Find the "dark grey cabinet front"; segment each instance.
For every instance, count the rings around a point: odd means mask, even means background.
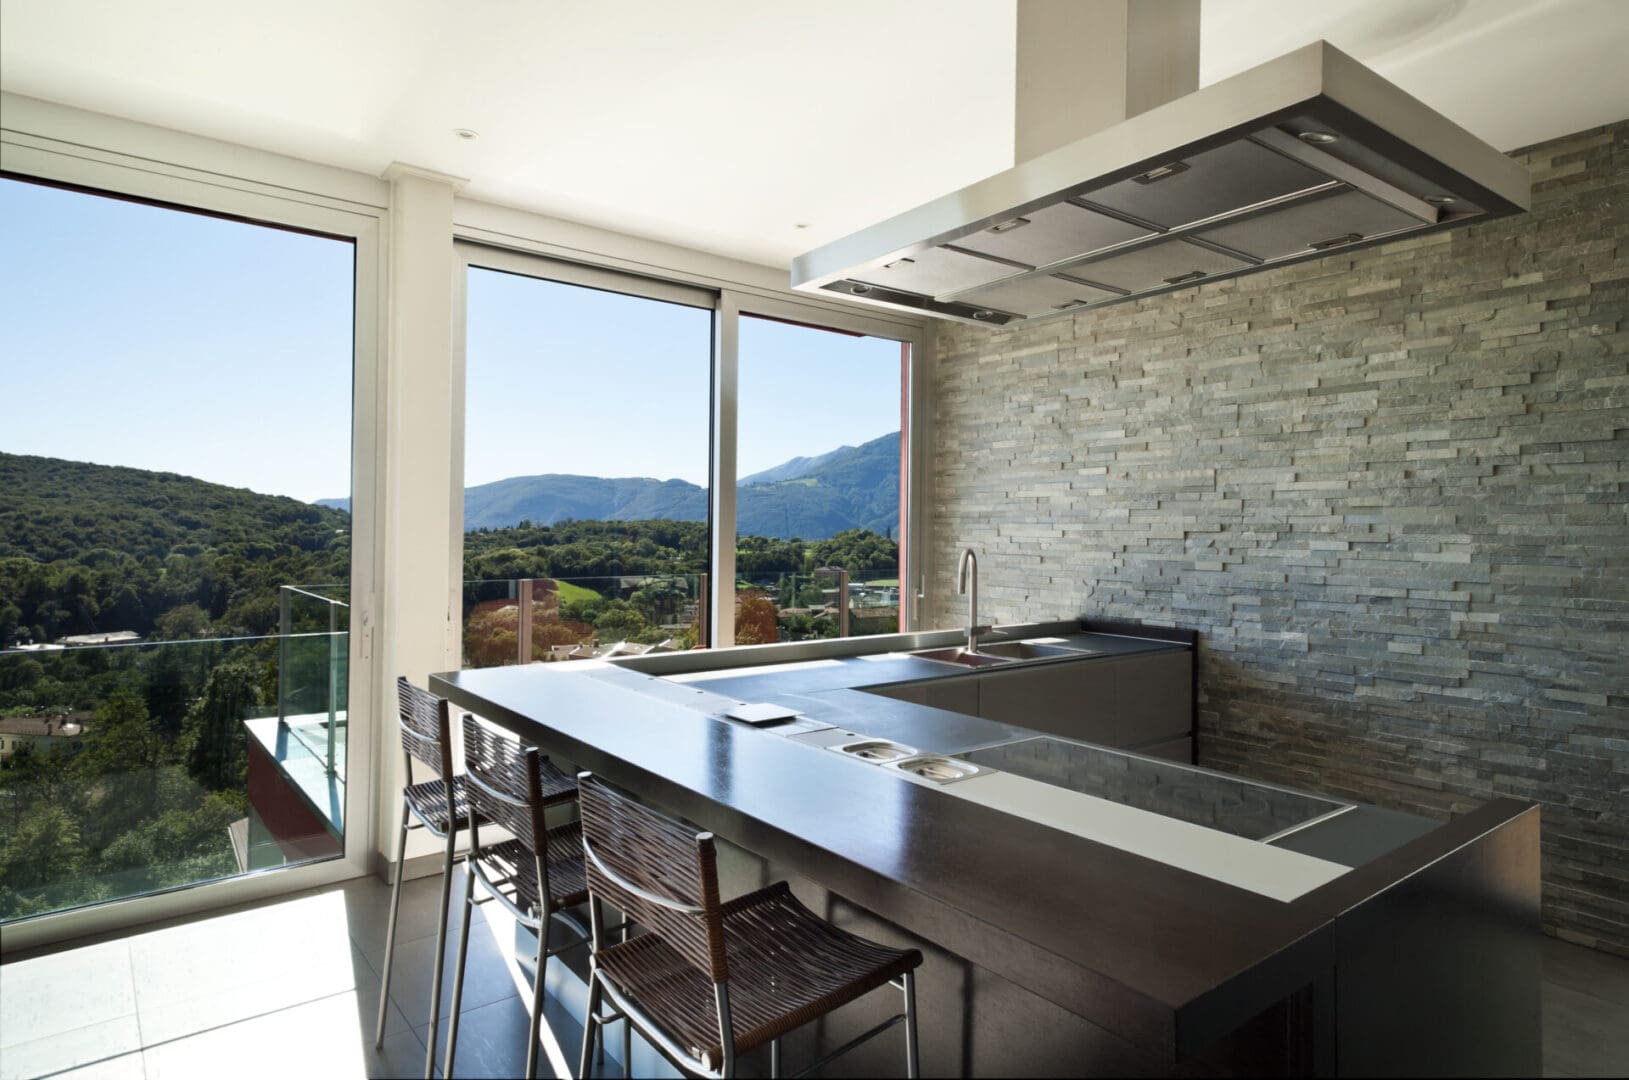
[[[979,716],[1069,738],[1114,745],[1120,745],[1116,699],[1116,675],[1114,662],[1095,661],[1062,663],[986,673],[979,677]]]

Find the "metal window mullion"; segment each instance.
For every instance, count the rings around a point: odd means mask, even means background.
[[[712,381],[712,438],[709,494],[710,514],[710,611],[709,646],[727,646],[735,644],[736,511],[738,359],[740,305],[738,296],[730,290],[719,295],[715,324]]]

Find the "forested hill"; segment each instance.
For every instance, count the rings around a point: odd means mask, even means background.
[[[350,523],[346,512],[168,473],[0,453],[0,649],[20,638],[43,643],[66,635],[127,630],[168,639],[269,633],[277,626],[277,587],[283,584],[310,586],[345,582],[349,577]]]
[[[893,432],[856,447],[843,447],[815,458],[800,457],[742,479],[737,508],[738,534],[776,538],[824,539],[850,529],[866,529],[885,535],[897,535],[899,490],[899,433]],[[525,522],[546,526],[564,521],[707,520],[706,490],[684,481],[549,474],[510,478],[469,488],[465,491],[465,526],[467,530],[507,528]],[[323,505],[344,507],[348,500],[323,500]]]
[[[176,474],[47,458],[0,453],[0,558],[23,557],[42,562],[82,558],[98,549],[141,558],[233,549],[253,559],[292,549],[320,552],[332,546],[336,537],[348,538],[350,521],[346,512],[280,496],[269,496]]]

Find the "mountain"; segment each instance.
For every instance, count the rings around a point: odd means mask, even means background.
[[[0,558],[19,556],[42,562],[86,558],[96,553],[159,557],[205,549],[249,551],[326,550],[338,535],[349,536],[349,515],[288,497],[265,495],[177,474],[48,458],[0,453],[0,489],[7,493],[0,505]]]
[[[741,479],[738,493],[737,526],[739,534],[783,538],[823,539],[846,529],[862,528],[890,535],[897,533],[899,492],[899,432],[893,432],[856,447],[845,447],[814,457],[799,457]],[[683,481],[642,478],[605,478],[560,474],[509,478],[468,488],[465,493],[465,529],[512,527],[525,519],[543,526],[566,520],[706,520],[708,508],[705,488]],[[321,505],[345,509],[349,500],[321,500]]]

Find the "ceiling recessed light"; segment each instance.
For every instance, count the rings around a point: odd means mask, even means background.
[[[988,320],[995,317],[995,312],[991,310],[986,309],[973,311],[973,318],[980,320]]]
[[[805,222],[794,223],[794,228],[800,230],[810,228],[810,223]]]
[[[1298,137],[1305,142],[1316,145],[1326,145],[1339,141],[1339,136],[1331,132],[1318,130],[1312,130],[1299,133]]]
[[[465,140],[473,140],[478,138],[478,132],[472,129],[466,128],[457,128],[452,132],[459,138]]]
[[[1424,201],[1433,206],[1440,207],[1446,207],[1456,205],[1459,200],[1455,197],[1442,194],[1424,195]]]
[[[855,282],[850,285],[850,292],[856,295],[863,295],[871,292],[871,286],[863,283]]]

